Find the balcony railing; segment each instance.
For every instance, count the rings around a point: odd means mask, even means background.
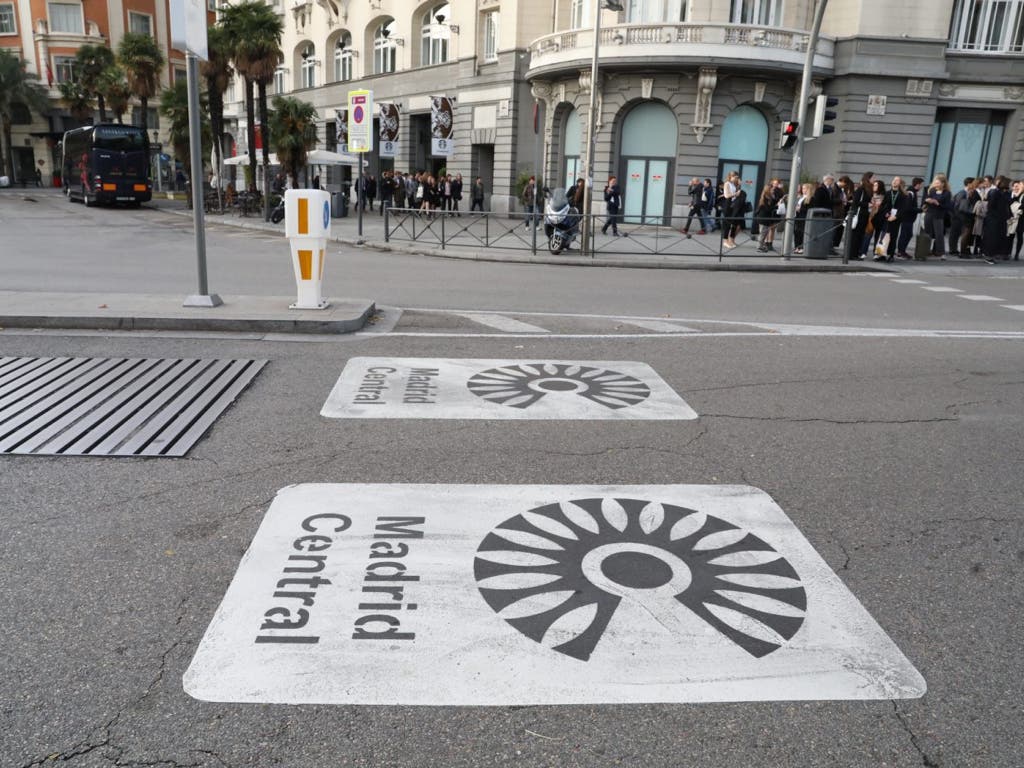
[[[758,62],[762,66],[776,64],[788,69],[802,67],[809,34],[804,30],[721,23],[667,23],[663,24],[622,24],[600,28],[600,52],[602,61],[613,62],[617,59],[640,58],[647,61],[663,59],[668,60],[692,57],[698,59],[746,59]],[[555,33],[535,40],[531,46],[531,74],[567,66],[577,66],[581,59],[588,59],[593,49],[593,29],[580,29]],[[833,64],[834,42],[821,37],[815,59],[815,68],[831,71]]]

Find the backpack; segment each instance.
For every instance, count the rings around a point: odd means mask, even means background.
[[[972,208],[967,191],[962,190],[957,193],[954,203],[954,208],[956,213],[962,216],[968,216],[972,214]]]

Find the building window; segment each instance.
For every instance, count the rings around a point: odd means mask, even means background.
[[[54,78],[57,83],[74,82],[76,78],[74,69],[75,57],[59,56],[54,56],[54,68],[53,70]]]
[[[83,34],[84,26],[81,4],[61,3],[51,2],[48,7],[49,13],[49,30],[53,33],[60,33]]]
[[[14,7],[12,3],[0,3],[0,35],[12,35],[17,34],[16,22],[15,17]]]
[[[776,26],[780,24],[781,18],[781,0],[732,0],[731,22],[738,24],[748,24],[764,26]]]
[[[173,71],[174,77],[174,82],[187,82],[187,70],[183,68],[179,67],[174,67]]]
[[[589,4],[588,0],[572,0],[570,7],[570,29],[579,29],[589,25],[591,19],[591,15],[589,11]]]
[[[277,68],[274,73],[274,81],[273,85],[275,94],[280,95],[285,94],[285,79],[286,71],[282,68]],[[232,84],[230,91],[232,98],[232,102],[234,99],[234,85]]]
[[[233,77],[229,82],[225,94],[225,102],[230,103],[236,101],[235,82]],[[277,72],[275,72],[275,85],[276,83]]]
[[[448,60],[449,50],[451,10],[448,3],[443,3],[432,8],[424,16],[421,33],[421,64],[425,66],[443,63]]]
[[[929,174],[929,179],[937,173],[946,173],[952,187],[957,189],[964,178],[996,174],[1002,139],[1004,135],[1006,112],[978,109],[939,109],[933,130]]]
[[[208,11],[216,11],[217,7],[217,0],[207,0],[207,7]]]
[[[148,130],[155,130],[159,128],[159,120],[158,109],[155,107],[147,107],[147,126]],[[131,117],[131,124],[137,126],[142,126],[142,113],[141,108],[136,106],[132,108]]]
[[[148,36],[152,36],[152,19],[149,15],[130,11],[128,13],[129,31],[138,34],[143,34]]]
[[[311,88],[316,86],[315,71],[316,62],[315,55],[315,47],[311,44],[307,44],[301,54],[301,65],[300,69],[301,75],[301,88]]]
[[[396,43],[392,38],[397,29],[395,19],[388,19],[377,28],[374,35],[374,74],[390,73],[396,71]]]
[[[352,37],[347,33],[343,33],[336,43],[334,54],[334,80],[338,82],[342,82],[351,80],[353,76],[353,64],[354,52],[352,46]]]
[[[626,10],[626,23],[663,23],[686,22],[687,1],[683,0],[629,0]]]
[[[1024,53],[1024,0],[957,0],[953,15],[949,47],[954,50],[1003,53]]]
[[[483,33],[483,57],[485,61],[496,61],[498,57],[499,11],[492,11],[484,14]]]

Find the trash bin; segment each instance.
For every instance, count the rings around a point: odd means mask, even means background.
[[[804,231],[804,257],[808,259],[827,259],[833,242],[834,230],[833,213],[831,209],[821,208],[812,208],[807,211],[807,216]]]
[[[348,197],[342,192],[332,192],[332,218],[344,218],[348,216]]]

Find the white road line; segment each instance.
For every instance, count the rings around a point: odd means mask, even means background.
[[[890,281],[894,283],[905,284],[916,284],[925,285],[928,283],[926,281],[914,279],[893,279]]]
[[[1000,298],[987,295],[981,295],[959,294],[958,297],[973,301],[992,301],[999,302],[1006,301]]]
[[[631,319],[623,322],[626,324],[662,333],[700,333],[699,329],[696,329],[674,323],[654,320],[635,320]]]
[[[566,339],[613,340],[635,339],[640,340],[688,339],[702,341],[712,338],[737,338],[794,336],[803,337],[890,338],[945,339],[979,339],[1024,341],[1024,332],[1006,331],[936,330],[847,328],[780,326],[775,331],[682,333],[672,334],[665,333],[631,334],[584,334],[548,333],[543,335],[520,333],[417,332],[393,332],[386,335],[394,337],[508,339],[527,339],[562,340]],[[354,336],[368,336],[357,332]]]
[[[476,323],[497,329],[504,332],[521,333],[546,334],[551,333],[547,329],[520,321],[503,315],[484,313],[458,313],[462,316]]]
[[[1024,305],[1002,305],[1003,308],[1024,312]]]
[[[950,287],[936,286],[922,286],[924,290],[928,291],[944,293],[963,293],[962,289],[958,289]]]

